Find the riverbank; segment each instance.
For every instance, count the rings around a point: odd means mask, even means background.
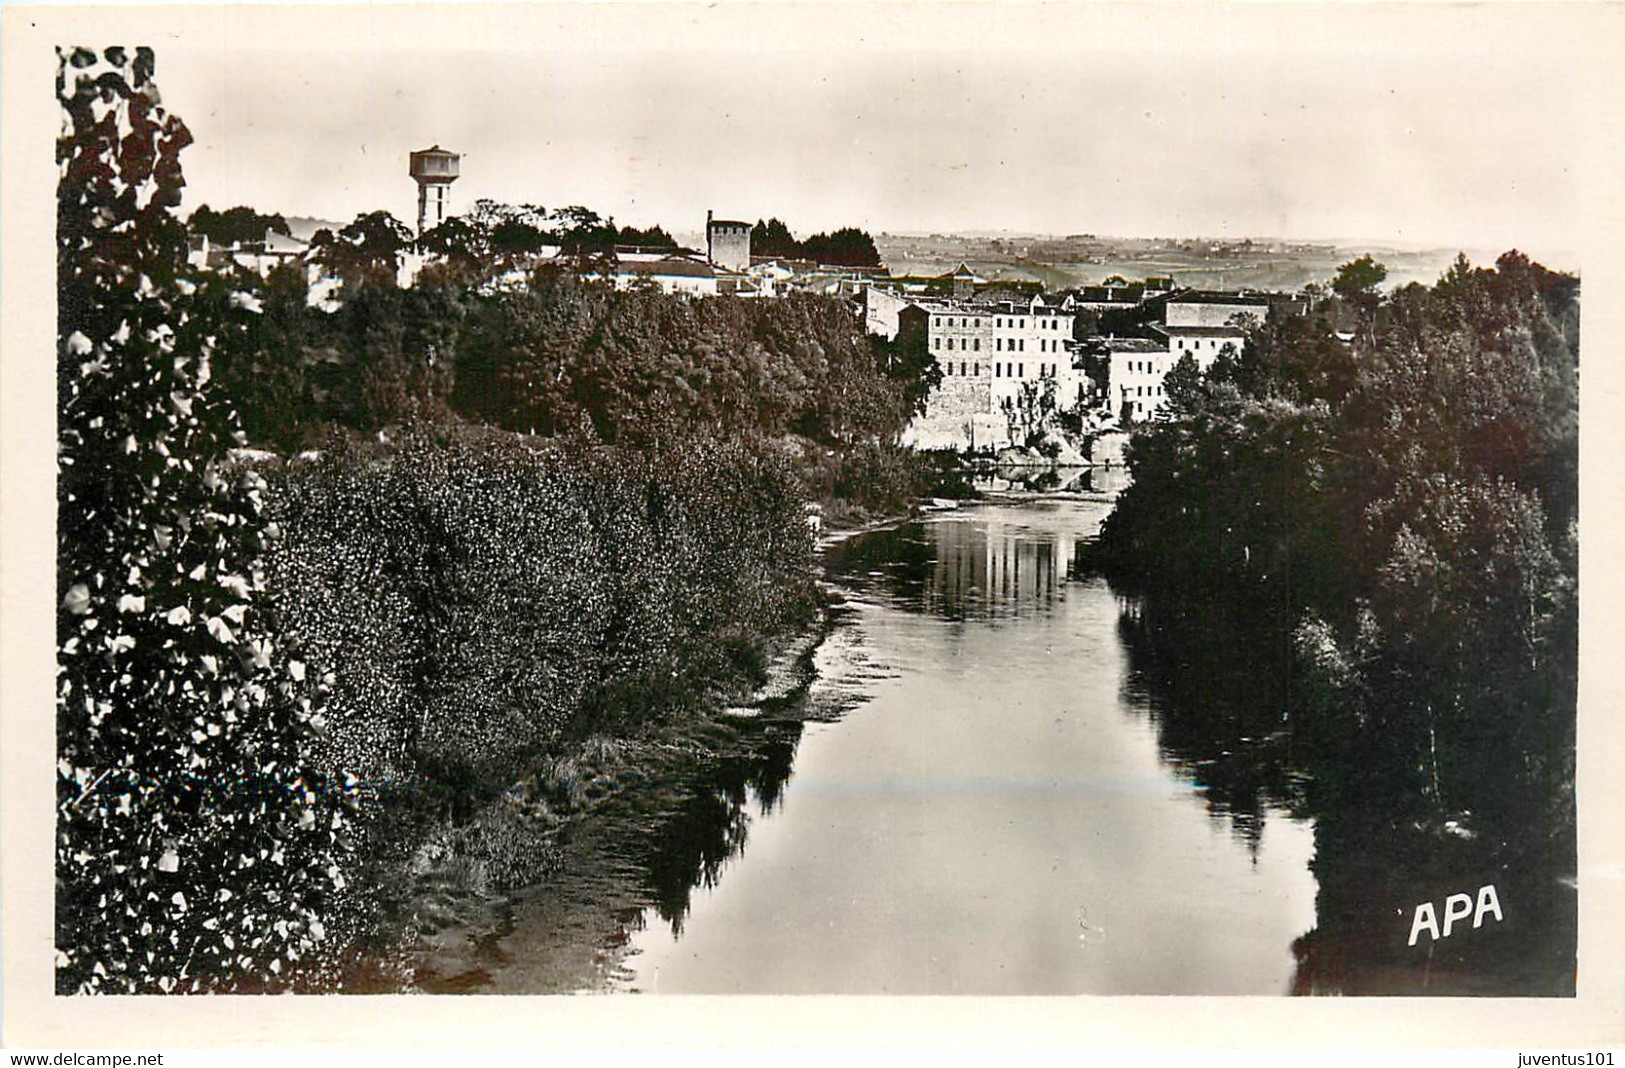
[[[642,542],[651,535],[673,552],[688,542],[682,567],[694,574],[702,552],[716,559],[697,576],[726,574],[732,583],[777,582],[778,611],[727,612],[715,599],[737,597],[713,579],[665,593],[673,579],[642,581],[596,562],[600,539],[537,542],[534,522],[470,525],[457,515],[484,497],[481,466],[522,467],[499,481],[519,500],[518,512],[557,510],[557,473],[541,478],[531,458],[459,451],[442,443],[422,450],[335,460],[328,470],[290,474],[305,512],[287,518],[294,564],[341,551],[349,564],[336,591],[329,582],[299,588],[339,594],[343,615],[316,616],[305,601],[289,604],[308,635],[344,623],[347,641],[327,646],[353,689],[336,695],[337,737],[325,741],[328,762],[365,762],[370,772],[351,884],[358,900],[348,945],[305,988],[359,992],[491,990],[518,911],[541,911],[545,922],[530,923],[523,982],[529,992],[597,989],[610,980],[629,919],[686,893],[687,881],[666,882],[649,854],[663,842],[697,837],[702,858],[728,830],[693,820],[713,806],[716,777],[741,774],[767,784],[805,721],[833,714],[797,703],[813,676],[812,660],[840,608],[818,584],[817,559],[799,495],[774,504],[770,520],[750,510],[773,483],[754,478],[743,495],[717,489],[728,473],[691,457],[676,473],[641,460],[633,484],[658,477],[673,522],[693,513],[714,528],[729,508],[739,535],[703,540],[647,525],[654,487],[635,489],[634,500],[601,504],[621,539],[608,562],[642,559],[641,573],[666,559]],[[444,711],[479,731],[478,706],[468,707],[492,681],[453,668],[459,617],[491,623],[466,638],[485,664],[516,629],[528,628],[523,667],[554,677],[575,674],[575,706],[543,747],[506,746],[465,770],[392,740],[387,727],[404,719],[388,703],[369,705],[362,698],[423,692],[425,671],[448,673],[460,689],[446,694]],[[685,680],[683,692],[611,685],[596,699],[581,685],[604,670],[638,677],[649,629],[670,633],[669,611],[650,595],[693,605],[710,589],[710,617],[725,623],[723,660],[683,641],[672,644],[671,678]],[[601,616],[605,636],[593,640],[554,588],[611,587],[645,630],[636,634]],[[388,541],[328,545],[333,515],[364,507],[396,512],[382,527]],[[402,632],[379,617],[394,604],[441,622],[434,658],[399,649]],[[500,598],[502,614],[446,609],[447,594],[469,586],[457,573],[462,560],[482,565],[474,580]],[[524,550],[537,585],[520,600],[488,572],[515,577],[518,556],[491,560],[492,541]],[[386,588],[420,571],[390,563],[391,555],[445,545],[418,591]],[[864,523],[822,530],[822,544],[903,518],[864,512]],[[703,468],[714,503],[696,509],[684,472]],[[624,482],[601,454],[591,480]],[[457,511],[425,515],[420,502],[429,495]],[[637,637],[630,649],[595,646]],[[509,690],[510,698],[524,709],[525,691]],[[358,622],[374,634],[358,641]],[[367,586],[381,573],[386,589]]]
[[[833,626],[830,602],[809,630],[774,643],[762,682],[751,690],[717,695],[712,709],[680,720],[652,724],[632,737],[591,737],[459,820],[443,820],[421,833],[422,839],[386,884],[391,896],[369,949],[349,961],[347,991],[371,993],[570,993],[606,989],[623,977],[619,965],[630,936],[647,912],[680,917],[688,889],[705,878],[693,868],[726,857],[727,826],[708,819],[719,779],[769,794],[786,743],[792,745],[804,722],[839,714],[799,703],[814,675],[813,656]],[[661,858],[675,843],[696,859]]]

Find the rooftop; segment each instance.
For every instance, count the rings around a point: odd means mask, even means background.
[[[1193,291],[1173,295],[1171,303],[1267,306],[1269,301],[1264,295],[1220,292],[1214,291]]]
[[[1137,304],[1145,288],[1141,284],[1132,286],[1086,286],[1078,291],[1077,300],[1084,303]]]
[[[1167,348],[1165,343],[1154,339],[1144,338],[1090,337],[1088,342],[1104,346],[1111,354],[1166,354]]]
[[[267,230],[264,241],[265,251],[272,254],[299,254],[305,252],[308,248],[307,243],[271,230]]]
[[[618,265],[619,273],[626,274],[695,277],[715,277],[717,272],[709,265],[693,260],[677,258],[665,258],[654,260],[621,260]]]

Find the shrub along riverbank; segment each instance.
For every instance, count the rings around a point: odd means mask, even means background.
[[[582,760],[583,754],[705,719],[726,700],[761,685],[771,649],[814,625],[819,607],[801,484],[789,461],[763,446],[736,442],[689,443],[634,452],[596,444],[525,439],[503,432],[442,427],[417,429],[397,444],[348,443],[270,472],[269,499],[279,534],[267,563],[278,618],[325,674],[325,708],[308,758],[328,775],[353,775],[362,799],[355,833],[370,884],[397,878],[423,840],[444,833],[445,821],[466,821],[519,781]],[[340,933],[364,942],[379,936],[376,903],[357,896]]]

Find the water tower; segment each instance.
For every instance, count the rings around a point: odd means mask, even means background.
[[[410,173],[419,186],[418,203],[417,232],[421,236],[444,221],[448,214],[450,184],[459,176],[460,154],[443,150],[437,144],[428,149],[410,152]]]

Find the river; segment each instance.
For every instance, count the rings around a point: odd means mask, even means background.
[[[554,993],[1121,995],[1419,994],[1573,996],[1577,920],[1573,843],[1385,803],[1394,769],[1365,760],[1353,768],[1313,721],[1293,722],[1291,643],[1257,606],[1160,604],[1123,597],[1083,563],[1112,499],[1086,490],[1065,499],[968,505],[833,542],[822,551],[832,624],[813,654],[810,684],[667,734],[610,745],[589,773],[595,799],[563,824],[513,822],[524,806],[492,806],[406,888],[419,920],[412,985],[425,992]],[[1424,904],[1443,917],[1450,896],[1484,906],[1489,886],[1498,907],[1436,938],[1414,930]]]
[[[741,807],[749,836],[691,893],[685,910],[645,916],[623,961],[618,987],[659,993],[988,994],[1280,994],[1291,990],[1295,965],[1292,943],[1315,926],[1312,825],[1268,804],[1238,808],[1213,797],[1196,762],[1171,752],[1161,739],[1162,708],[1133,665],[1121,624],[1124,606],[1102,579],[1075,575],[1075,548],[1094,534],[1111,505],[1100,501],[966,507],[850,539],[825,550],[826,575],[846,604],[837,628],[818,653],[810,702],[859,703],[835,721],[809,723],[796,744],[789,779]]]

